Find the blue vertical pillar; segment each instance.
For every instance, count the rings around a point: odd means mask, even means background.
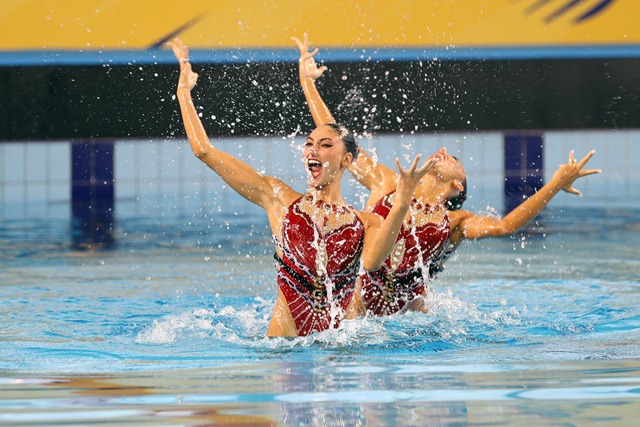
[[[86,140],[72,141],[71,157],[72,181],[71,185],[72,213],[72,244],[79,249],[102,249],[111,247],[113,243],[115,189],[114,188],[114,143],[110,140],[99,140],[92,139]]]
[[[535,193],[543,184],[544,177],[543,158],[543,135],[539,134],[506,134],[504,137],[504,172],[505,176],[504,185],[504,193],[505,213],[509,212],[522,203],[524,199]]]

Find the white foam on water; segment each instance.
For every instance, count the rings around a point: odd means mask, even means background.
[[[495,328],[501,326],[519,325],[525,312],[505,304],[495,310],[483,311],[473,304],[462,300],[450,291],[440,293],[431,291],[425,301],[428,312],[407,312],[385,317],[369,317],[342,321],[338,327],[303,337],[267,337],[266,332],[273,302],[259,298],[255,299],[253,304],[239,308],[228,306],[217,309],[201,308],[177,314],[165,315],[138,333],[134,341],[140,344],[173,344],[182,340],[215,340],[245,346],[269,349],[293,349],[297,347],[358,348],[386,345],[399,346],[408,339],[415,340],[419,343],[428,343],[434,340],[456,342],[470,334],[470,328]]]

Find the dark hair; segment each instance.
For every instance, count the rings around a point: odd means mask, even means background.
[[[461,182],[463,187],[462,191],[457,195],[451,198],[445,202],[445,206],[450,210],[456,210],[460,209],[467,198],[467,180],[466,175]],[[453,156],[458,162],[462,163],[457,157]]]
[[[347,152],[353,154],[353,160],[357,159],[358,151],[358,146],[354,135],[343,125],[335,123],[327,123],[324,125],[328,126],[336,132],[340,138],[345,144]]]

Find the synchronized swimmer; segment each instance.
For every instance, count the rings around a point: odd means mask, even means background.
[[[583,170],[586,164],[596,151],[591,151],[577,163],[572,150],[567,164],[560,165],[549,182],[503,218],[479,215],[461,208],[467,196],[467,180],[465,170],[460,160],[452,156],[442,147],[429,158],[434,164],[417,187],[392,253],[378,270],[365,272],[361,275],[363,310],[367,315],[387,315],[406,309],[425,310],[424,303],[428,285],[442,269],[444,261],[450,256],[464,239],[474,240],[511,235],[529,223],[551,200],[561,190],[578,195],[582,194],[572,186],[575,179],[601,172],[597,169]],[[357,158],[348,168],[354,177],[371,192],[366,205],[366,210],[386,217],[397,201],[397,173],[385,166],[374,161],[362,148]],[[333,116],[321,97],[314,83],[327,70],[326,66],[318,67],[314,59],[319,49],[309,51],[308,37],[305,33],[303,42],[293,37],[300,51],[299,66],[299,79],[316,126],[334,122]]]
[[[301,194],[279,179],[262,175],[245,163],[212,145],[205,131],[194,105],[191,93],[196,84],[198,75],[192,71],[187,48],[178,38],[169,43],[180,65],[177,95],[185,128],[191,148],[195,155],[243,197],[265,209],[274,238],[277,267],[278,294],[267,332],[268,336],[298,336],[338,327],[342,319],[356,317],[361,292],[355,290],[359,268],[376,271],[390,253],[410,204],[414,190],[436,160],[431,159],[418,168],[419,155],[407,170],[402,168],[398,160],[398,187],[396,193],[396,203],[385,220],[373,213],[358,211],[344,201],[341,193],[340,182],[344,172],[358,154],[355,138],[345,127],[337,124],[324,124],[318,127],[305,139],[303,159],[307,167],[308,187],[305,193]]]

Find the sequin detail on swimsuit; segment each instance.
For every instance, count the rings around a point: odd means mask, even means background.
[[[404,222],[391,254],[380,269],[374,272],[366,272],[362,275],[363,291],[363,300],[368,314],[381,316],[392,314],[401,310],[411,301],[424,294],[428,282],[436,275],[440,268],[440,263],[449,239],[450,231],[448,212],[443,205],[427,205],[413,199],[409,214]],[[372,211],[386,218],[393,205],[395,191],[380,199]]]
[[[278,284],[287,301],[299,335],[303,336],[330,328],[334,328],[339,325],[352,298],[363,245],[364,226],[351,206],[343,205],[331,205],[314,201],[309,195],[305,195],[292,204],[286,213],[279,238],[274,236],[275,243],[282,255],[276,254]]]

